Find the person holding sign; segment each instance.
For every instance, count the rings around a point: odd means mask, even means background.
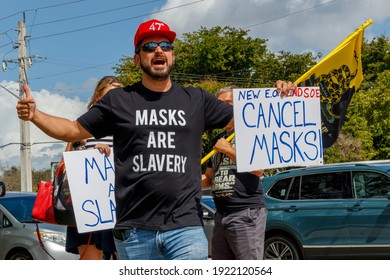
[[[236,166],[236,155],[235,142],[234,137],[230,142],[226,140],[234,131],[234,124],[233,119],[228,123],[225,131],[216,137],[214,149],[217,151],[210,159],[205,173],[202,177],[202,188],[211,188],[213,197],[217,211],[215,215],[215,223],[213,231],[212,244],[212,259],[222,260],[258,260],[263,259],[264,239],[267,211],[265,207],[260,178],[263,174],[263,170],[249,172],[238,173]],[[227,104],[233,105],[233,95],[232,91],[234,86],[223,88],[216,92],[216,97]]]
[[[153,19],[140,24],[134,36],[134,63],[142,69],[142,81],[124,88],[111,90],[94,106],[75,121],[50,116],[38,110],[27,86],[25,87],[26,97],[18,102],[17,111],[20,119],[29,120],[51,137],[67,141],[71,141],[92,137],[99,138],[113,134],[113,143],[115,170],[116,224],[113,231],[119,259],[154,259],[158,260],[179,259],[185,260],[208,259],[208,244],[203,228],[201,205],[201,143],[204,130],[225,127],[234,115],[232,106],[224,103],[211,94],[200,88],[187,87],[171,81],[170,75],[175,59],[173,43],[176,35],[166,23]],[[288,92],[292,84],[278,80],[276,87],[284,93]]]
[[[85,233],[78,233],[77,227],[67,226],[66,251],[72,253],[80,255],[80,260],[90,260],[113,259],[117,259],[116,253],[116,249],[111,228],[108,230],[103,230]],[[97,84],[93,94],[88,104],[88,109],[95,105],[109,90],[116,88],[123,87],[116,76],[104,76]],[[112,137],[110,136],[101,139],[89,138],[83,141],[83,147],[87,149],[97,149],[104,154],[109,155],[112,147]],[[71,151],[73,143],[68,143],[65,151]]]

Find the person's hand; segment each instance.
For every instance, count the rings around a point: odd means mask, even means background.
[[[104,154],[108,157],[110,155],[111,151],[111,150],[110,146],[106,144],[105,144],[100,143],[96,144],[94,148],[99,150],[100,152]]]
[[[215,150],[219,152],[224,153],[226,154],[228,150],[229,151],[232,148],[230,142],[228,141],[224,138],[219,138],[214,147]]]
[[[292,91],[295,91],[297,87],[296,84],[292,83],[291,81],[287,81],[277,80],[274,86],[275,88],[276,86],[277,90],[281,97],[283,97],[287,95]]]
[[[35,115],[36,105],[35,100],[32,98],[31,93],[29,87],[25,83],[24,88],[24,89],[26,96],[25,98],[19,100],[17,106],[16,105],[17,113],[19,118],[25,121],[31,120],[33,119]]]

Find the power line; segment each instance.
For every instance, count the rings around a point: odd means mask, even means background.
[[[52,37],[55,36],[64,35],[66,34],[78,32],[100,27],[114,24],[142,17],[149,16],[149,15],[162,13],[167,11],[176,9],[202,2],[207,0],[197,0],[199,1],[194,1],[189,3],[180,5],[162,10],[154,12],[144,14],[132,17],[109,22],[91,26],[76,29],[57,33],[46,35],[41,36],[29,39],[34,40]]]
[[[12,95],[19,100],[19,96],[15,94],[11,91],[5,87],[1,85],[0,86],[0,87],[7,91],[8,92]]]
[[[104,66],[110,65],[115,63],[117,62],[111,62],[109,63],[101,64],[93,66],[83,68],[75,70],[68,71],[44,76],[32,78],[30,78],[30,82],[32,80],[37,80],[46,78],[51,77],[59,76],[67,74],[71,74],[77,72],[84,71],[90,69],[98,68]]]
[[[8,146],[14,145],[29,146],[44,144],[59,144],[57,143],[63,144],[67,142],[61,141],[47,141],[45,142],[37,142],[29,144],[22,143],[18,142],[11,142],[4,145],[0,146],[0,149],[2,149]]]
[[[40,23],[37,23],[33,26],[37,26],[50,24],[60,22],[77,19],[87,17],[105,13],[113,12],[114,11],[121,10],[134,7],[143,5],[148,4],[152,2],[157,2],[161,0],[153,0],[151,1],[144,2],[142,3],[134,4],[117,8],[108,10],[100,11],[92,13],[76,16],[67,18],[49,21]]]
[[[23,10],[5,17],[1,18],[0,17],[0,21],[4,20],[19,14],[24,12],[31,11],[47,9],[62,6],[72,4],[80,2],[83,2],[87,0],[78,0],[76,1],[69,2],[58,4],[52,5],[40,7],[39,8]]]
[[[62,35],[90,29],[104,26],[121,22],[141,17],[153,14],[155,14],[175,9],[183,7],[205,1],[206,0],[198,0],[200,1],[195,1],[166,9],[156,12],[149,13],[133,17],[105,23],[88,27],[81,28],[73,30],[58,33],[37,37],[30,37],[29,41],[39,39]],[[84,70],[96,68],[96,66],[88,67],[72,71],[65,72],[44,76],[31,79],[29,80],[34,80],[57,76],[82,71]],[[146,4],[152,2],[159,1],[155,0],[153,1],[149,1],[144,3],[136,4],[131,5],[106,11],[102,11],[81,16],[80,17],[88,16],[100,13],[109,12],[128,7]],[[63,19],[58,21],[73,19],[71,18],[67,19]],[[34,26],[44,24],[43,23],[39,24],[35,24]],[[3,46],[7,46],[11,43],[9,43]],[[104,66],[102,65],[98,65],[97,67]],[[74,1],[77,2],[79,1]],[[78,17],[73,17],[76,18]]]

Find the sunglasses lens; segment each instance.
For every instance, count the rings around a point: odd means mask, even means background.
[[[159,45],[163,51],[166,51],[173,50],[173,47],[171,43],[169,42],[163,41],[165,42],[160,42]]]
[[[173,47],[171,43],[166,41],[164,41],[159,43],[155,42],[150,42],[145,44],[141,46],[142,50],[146,52],[154,52],[158,45],[164,51],[168,51],[173,50]]]
[[[157,48],[158,44],[155,42],[151,42],[147,43],[143,45],[142,46],[142,50],[146,52],[152,52]]]

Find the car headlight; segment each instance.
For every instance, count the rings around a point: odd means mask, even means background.
[[[55,243],[62,246],[65,246],[66,240],[66,235],[62,233],[48,232],[43,231],[39,231],[40,236],[42,241],[46,241]],[[38,237],[38,234],[35,230],[34,234]]]

